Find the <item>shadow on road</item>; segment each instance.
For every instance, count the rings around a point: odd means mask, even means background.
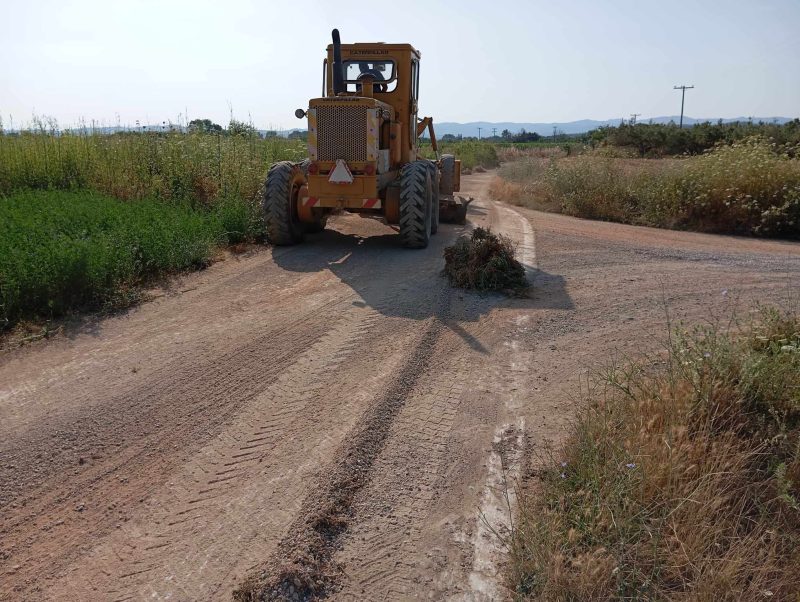
[[[475,322],[499,305],[541,309],[573,309],[573,304],[564,287],[563,277],[535,270],[534,287],[542,286],[542,290],[533,289],[530,298],[510,299],[500,294],[479,294],[450,287],[442,272],[444,265],[443,250],[465,227],[442,224],[427,249],[411,250],[401,247],[396,233],[387,231],[387,227],[374,224],[376,234],[371,236],[346,233],[332,229],[308,237],[306,243],[295,247],[277,249],[273,256],[274,262],[284,269],[297,272],[312,272],[329,270],[361,297],[353,305],[372,308],[385,316],[419,320],[436,318],[457,334],[472,348],[482,353],[488,353],[483,345],[461,325],[466,322]]]

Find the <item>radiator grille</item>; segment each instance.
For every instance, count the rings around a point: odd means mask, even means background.
[[[317,107],[318,159],[324,161],[331,161],[342,158],[346,161],[367,161],[367,107],[359,106],[327,106],[323,105]]]

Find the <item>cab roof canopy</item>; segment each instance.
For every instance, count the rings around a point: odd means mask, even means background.
[[[373,53],[378,54],[384,54],[387,52],[398,52],[409,51],[416,56],[417,59],[421,58],[421,53],[409,44],[388,44],[381,42],[375,42],[371,43],[362,43],[342,44],[341,48],[344,55],[358,50],[358,53],[369,54]],[[333,44],[329,44],[326,49],[328,53],[332,53],[333,49]]]

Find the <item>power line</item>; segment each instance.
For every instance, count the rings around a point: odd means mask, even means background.
[[[692,89],[694,88],[693,84],[692,86],[680,85],[682,86],[674,86],[675,91],[676,90],[680,89],[682,92],[681,113],[680,116],[680,123],[679,127],[682,128],[682,126],[684,111],[685,91],[688,89]]]

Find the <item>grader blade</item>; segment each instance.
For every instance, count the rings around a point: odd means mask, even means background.
[[[449,195],[440,197],[440,221],[450,223],[462,224],[466,223],[466,217],[469,204],[475,199],[472,197],[466,197],[458,195]]]

